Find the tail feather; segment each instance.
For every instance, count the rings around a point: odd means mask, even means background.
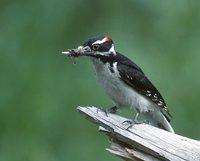
[[[150,112],[145,114],[146,118],[149,122],[149,124],[150,124],[154,126],[165,130],[170,132],[175,133],[172,127],[164,115],[159,111],[152,111],[154,112]]]

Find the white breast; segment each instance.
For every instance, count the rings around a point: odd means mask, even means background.
[[[97,77],[98,80],[103,87],[106,92],[111,98],[116,105],[120,107],[124,107],[135,108],[141,112],[145,112],[154,110],[153,106],[155,106],[153,103],[141,95],[133,89],[120,80],[120,76],[117,70],[117,61],[113,66],[113,68],[114,72],[112,73],[110,69],[110,64],[108,63],[104,64],[100,61],[96,59],[92,58],[92,59],[95,69]]]

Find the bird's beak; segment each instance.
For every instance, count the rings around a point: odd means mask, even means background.
[[[89,46],[79,46],[78,48],[74,49],[70,49],[67,51],[63,51],[62,54],[70,56],[78,57],[79,56],[87,55],[92,52],[91,51],[91,50]]]

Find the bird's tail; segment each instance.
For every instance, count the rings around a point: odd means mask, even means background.
[[[148,113],[145,114],[146,118],[149,122],[149,124],[153,125],[154,126],[165,130],[170,132],[175,133],[172,127],[164,115],[159,111],[156,111]]]

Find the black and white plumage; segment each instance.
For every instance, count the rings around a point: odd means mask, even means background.
[[[90,39],[77,49],[80,54],[86,56],[90,57],[94,65],[97,77],[98,80],[112,100],[115,106],[107,111],[115,112],[117,108],[128,107],[136,110],[138,114],[142,113],[150,123],[155,126],[166,130],[171,132],[175,132],[174,131],[170,124],[171,115],[168,110],[165,103],[164,99],[156,88],[149,80],[145,75],[141,68],[140,68],[134,63],[129,59],[123,55],[115,51],[113,41],[107,36],[102,36]]]

